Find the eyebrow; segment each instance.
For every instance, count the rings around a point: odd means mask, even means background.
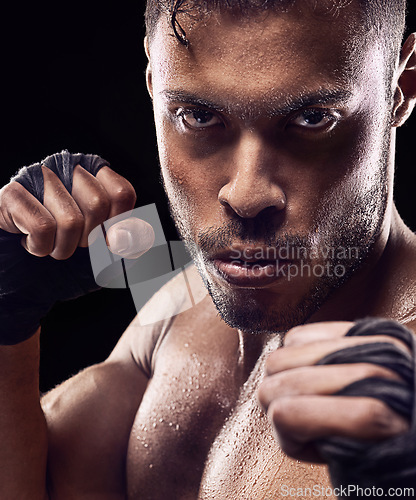
[[[263,105],[267,108],[267,116],[284,116],[304,108],[319,105],[324,105],[335,104],[339,105],[344,104],[350,100],[353,96],[352,91],[347,89],[319,89],[311,93],[307,93],[297,96],[287,96],[283,104],[276,105],[272,104],[266,104],[266,98]],[[238,112],[246,116],[251,116],[260,112],[254,113],[252,112],[250,104],[233,106],[224,105],[182,90],[164,90],[159,93],[168,101],[172,102],[203,107],[219,112],[226,112],[230,114],[238,108]],[[274,98],[276,102],[280,98]]]

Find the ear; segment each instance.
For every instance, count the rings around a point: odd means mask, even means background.
[[[412,33],[408,38],[402,48],[398,72],[399,72],[398,84],[395,95],[395,103],[393,112],[392,123],[394,127],[398,127],[404,124],[411,114],[416,103],[416,33]]]
[[[152,77],[151,65],[150,58],[150,54],[149,41],[147,35],[144,39],[144,47],[148,62],[146,70],[146,83],[149,94],[151,98],[152,100],[153,98]]]

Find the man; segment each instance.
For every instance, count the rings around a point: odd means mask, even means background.
[[[386,341],[408,356],[405,344],[388,336],[344,337],[355,319],[370,316],[391,318],[414,328],[415,238],[396,212],[392,196],[395,131],[410,115],[416,98],[416,36],[411,34],[399,51],[404,21],[403,2],[296,2],[220,3],[176,2],[170,11],[157,2],[148,2],[146,50],[149,58],[147,80],[154,107],[162,173],[174,220],[211,295],[186,312],[146,327],[133,321],[107,361],[89,368],[46,395],[39,406],[37,385],[39,332],[20,331],[19,316],[7,324],[20,341],[1,348],[1,491],[4,498],[34,499],[213,498],[261,499],[282,497],[287,489],[330,485],[326,467],[293,460],[320,461],[315,441],[333,436],[378,442],[407,433],[409,421],[374,397],[345,397],[333,395],[352,383],[373,376],[395,381],[399,378],[392,370],[373,363],[313,366],[326,355],[353,346]],[[44,195],[38,200],[18,181],[3,188],[0,200],[0,227],[8,233],[23,234],[24,249],[38,257],[51,256],[56,262],[71,262],[78,246],[86,247],[90,230],[105,220],[131,209],[136,201],[131,185],[105,165],[96,172],[76,165],[68,190],[65,177],[39,166],[44,182]],[[179,311],[183,299],[174,280],[162,290]],[[126,251],[122,234],[115,228],[108,236],[110,248]],[[204,286],[193,268],[187,274],[192,287]],[[161,291],[144,308],[160,307]],[[140,239],[140,232],[132,221],[130,237]],[[12,264],[14,256],[2,251]],[[258,396],[267,413],[258,406]]]

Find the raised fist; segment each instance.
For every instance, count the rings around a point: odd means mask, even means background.
[[[24,167],[0,192],[0,344],[14,344],[29,338],[37,330],[40,320],[56,301],[74,298],[99,288],[96,284],[91,269],[88,251],[88,236],[92,229],[108,219],[133,209],[136,199],[135,191],[130,183],[111,169],[106,161],[95,155],[73,154],[63,151],[29,167]],[[116,225],[107,232],[107,241],[112,251],[127,256],[133,255],[140,246],[140,226],[144,221],[132,220],[126,232],[126,221],[123,222],[123,230],[118,230]]]

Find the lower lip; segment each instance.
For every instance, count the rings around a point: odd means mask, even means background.
[[[246,263],[219,259],[215,259],[213,262],[216,269],[222,278],[226,280],[229,283],[241,287],[252,287],[250,288],[264,287],[275,282],[284,275],[282,272],[282,268],[288,264],[288,262],[274,261],[267,263]],[[282,276],[278,276],[280,272]]]

